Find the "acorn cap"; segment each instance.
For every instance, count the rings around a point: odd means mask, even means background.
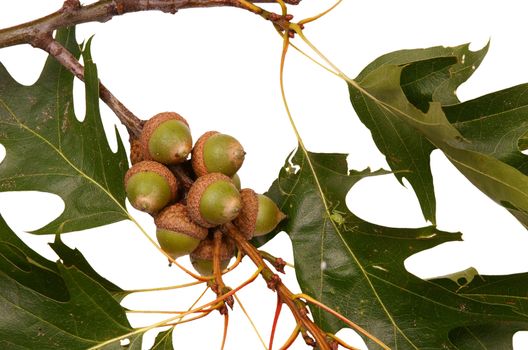
[[[231,177],[239,170],[243,163],[245,156],[245,152],[241,144],[233,137],[229,135],[220,133],[216,131],[209,131],[202,135],[197,141],[192,152],[192,166],[197,176],[202,176],[208,173],[219,172]]]
[[[209,138],[211,136],[220,133],[217,131],[208,131],[198,138],[196,142],[192,151],[191,160],[193,169],[195,173],[198,177],[205,175],[209,173],[205,165],[203,157],[203,150],[205,143]]]
[[[206,239],[201,241],[198,247],[190,254],[191,258],[206,260],[213,260],[214,250],[214,239]],[[230,239],[224,236],[222,239],[220,253],[220,260],[223,261],[231,259],[235,253],[235,243]]]
[[[139,139],[135,137],[131,137],[130,140],[130,160],[132,165],[136,164],[144,160],[143,153],[140,140]]]
[[[127,191],[127,195],[131,194],[127,190],[129,183],[133,180],[131,180],[135,175],[143,173],[153,173],[158,175],[162,177],[165,181],[168,186],[169,192],[169,198],[167,199],[167,203],[163,204],[163,206],[175,200],[176,200],[178,192],[178,182],[174,175],[168,168],[161,164],[153,161],[142,161],[135,164],[126,172],[124,180],[125,188]],[[135,207],[140,210],[144,210],[151,213],[155,212],[161,208],[154,210],[146,210],[143,208],[139,207],[139,203],[135,203],[134,199],[129,197],[131,204]],[[150,200],[146,199],[147,203]]]
[[[172,120],[175,120],[181,122],[188,128],[189,126],[188,122],[180,115],[174,112],[163,112],[158,114],[157,114],[150,119],[146,121],[140,136],[140,143],[144,159],[151,160],[157,160],[155,156],[150,153],[149,148],[149,142],[152,135],[162,123]],[[169,162],[163,162],[169,164],[175,164],[183,161],[187,158],[187,154],[190,153],[192,146],[192,140],[190,137],[189,141],[191,142],[187,145],[185,145],[188,149],[182,150],[179,149],[175,151],[183,154],[175,154],[173,160]],[[190,136],[190,130],[189,132],[189,138]]]
[[[246,188],[240,191],[241,198],[242,204],[242,208],[238,216],[234,221],[234,223],[242,233],[243,233],[247,240],[252,239],[255,231],[259,204],[258,200],[258,196],[252,189]]]
[[[195,270],[203,276],[210,276],[214,274],[214,240],[207,240],[201,241],[197,248],[189,255],[190,260]],[[234,243],[230,240],[223,237],[220,252],[220,266],[221,270],[225,270],[229,265],[230,260],[234,255],[235,250]]]
[[[238,215],[241,205],[240,196],[230,177],[219,173],[211,173],[198,178],[190,188],[187,197],[187,206],[189,215],[195,222],[201,226],[209,228],[231,221]],[[214,195],[213,198],[209,198],[204,204],[217,206],[211,209],[219,212],[215,213],[216,218],[206,217],[202,215],[201,209],[204,210],[203,203],[204,194],[211,194],[207,189],[212,185],[223,184],[228,185],[221,190],[228,190]],[[218,200],[225,196],[225,201]]]
[[[167,207],[156,216],[155,221],[156,227],[159,229],[164,229],[185,234],[203,241],[207,237],[208,231],[207,229],[198,225],[190,219],[187,208],[183,204],[177,203]]]

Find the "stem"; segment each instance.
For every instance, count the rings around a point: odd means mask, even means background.
[[[295,268],[294,265],[285,261],[281,258],[278,258],[265,251],[261,250],[259,250],[260,253],[263,259],[271,263],[276,270],[282,273],[285,273],[284,269],[285,265],[291,268]]]
[[[315,16],[304,19],[298,22],[299,25],[301,26],[308,23],[312,22],[319,19],[329,13],[333,10],[340,4],[341,4],[342,0],[338,0],[335,4],[326,10],[319,14]]]
[[[0,48],[22,44],[30,43],[36,35],[43,33],[50,33],[57,29],[90,22],[106,22],[110,20],[114,17],[128,13],[144,11],[159,11],[174,14],[180,9],[195,8],[218,7],[237,7],[247,9],[246,4],[248,3],[255,7],[252,3],[275,3],[275,0],[255,0],[251,1],[241,0],[151,0],[147,1],[141,0],[103,0],[82,7],[77,0],[67,0],[61,9],[44,17],[28,22],[0,30]],[[286,3],[294,5],[299,3],[301,0],[285,0]]]
[[[148,314],[183,314],[188,312],[190,310],[182,311],[178,311],[160,310],[126,310],[126,313]],[[210,311],[200,310],[199,310],[195,312],[197,313],[201,313],[208,312]]]
[[[103,0],[82,7],[79,0],[65,0],[61,9],[44,17],[8,28],[0,29],[0,48],[22,44],[30,44],[47,52],[77,77],[84,82],[84,68],[72,54],[59,43],[53,39],[52,34],[54,30],[89,22],[106,22],[116,16],[134,12],[155,10],[173,14],[181,9],[229,6],[241,8],[258,14],[280,25],[285,25],[291,18],[274,14],[263,10],[253,3],[274,3],[275,0],[153,0],[146,1],[142,0]],[[130,135],[134,138],[138,138],[142,129],[143,122],[122,104],[101,82],[99,86],[99,96],[118,117],[127,128]],[[290,4],[297,4],[302,0],[284,0]]]
[[[244,236],[233,224],[229,223],[224,225],[227,233],[236,243],[239,249],[243,250],[246,255],[255,263],[255,265],[262,269],[260,273],[267,283],[269,288],[277,292],[278,296],[283,303],[287,305],[297,322],[313,336],[320,350],[332,350],[327,341],[326,335],[308,316],[308,311],[303,303],[296,302],[293,293],[285,286],[277,275],[266,265],[259,252],[253,245],[246,240]]]
[[[147,240],[162,254],[167,258],[170,264],[175,264],[179,268],[190,276],[198,281],[207,282],[209,279],[198,275],[190,271],[183,266],[177,262],[177,260],[172,257],[164,251],[139,223],[126,209],[123,209],[127,215],[129,220],[133,222]]]
[[[269,350],[265,343],[258,329],[253,321],[249,315],[249,314],[245,308],[237,294],[233,295],[236,301],[239,306],[250,323],[250,324],[257,335],[259,339],[265,350]]]
[[[219,229],[214,232],[214,239],[213,262],[214,284],[212,289],[219,297],[232,289],[226,287],[226,286],[223,280],[222,273],[221,263],[222,233]],[[225,300],[225,304],[232,309],[234,304],[234,300],[232,296]],[[226,306],[219,309],[221,314],[227,315],[228,311]]]
[[[195,319],[201,318],[216,309],[216,305],[237,292],[255,280],[261,272],[263,268],[258,268],[255,273],[250,276],[246,281],[228,293],[214,300],[194,309],[188,311],[182,314],[161,321],[148,326],[136,329],[130,332],[105,341],[86,350],[93,350],[100,349],[115,342],[132,336],[138,334],[144,333],[152,329],[167,326],[175,326],[179,324],[185,323]],[[202,310],[204,311],[202,315],[182,321],[181,320],[185,317]],[[210,309],[205,310],[206,308]]]
[[[334,335],[335,334],[328,333],[327,336],[331,338],[341,346],[349,350],[359,350],[359,349],[347,343],[340,338]]]
[[[348,319],[344,316],[322,303],[306,294],[299,294],[292,297],[295,299],[299,299],[301,298],[319,307],[329,313],[333,315],[356,331],[364,335],[384,349],[386,350],[390,350],[390,348],[380,340],[374,336],[358,325],[354,323]]]
[[[272,350],[276,329],[281,311],[282,307],[282,302],[279,296],[277,296],[277,304],[274,317],[272,329],[270,337],[269,346],[269,350]]]
[[[188,311],[192,310],[200,301],[205,295],[206,293],[209,289],[208,285],[204,290],[187,310]],[[208,315],[210,313],[208,312],[204,312],[204,315]],[[182,321],[183,317],[182,318],[177,321],[177,322]],[[174,327],[176,326],[175,324]]]
[[[292,333],[280,350],[285,350],[289,349],[292,344],[294,343],[300,332],[300,328],[299,325],[296,325],[296,326]]]
[[[30,42],[33,46],[41,49],[47,52],[57,60],[60,64],[66,68],[73,74],[82,81],[85,81],[84,72],[84,68],[73,54],[72,54],[63,46],[58,42],[48,33],[43,33],[32,38]],[[120,120],[127,128],[130,134],[138,138],[142,129],[143,122],[122,104],[100,81],[99,86],[99,93],[100,97],[117,116]]]
[[[233,270],[241,263],[243,256],[242,252],[238,250],[237,255],[235,262],[230,266],[223,272],[224,274],[229,272]]]
[[[224,350],[227,337],[227,334],[229,322],[229,315],[230,314],[226,313],[224,315],[224,327],[222,341],[221,346],[221,350]]]
[[[126,290],[125,292],[130,293],[139,293],[150,292],[165,291],[169,290],[180,289],[204,283],[206,281],[193,281],[195,282],[191,282],[184,284],[172,286],[143,289]]]
[[[166,326],[170,326],[175,327],[178,325],[191,322],[208,316],[213,310],[207,310],[201,315],[195,316],[184,320],[182,319],[178,319],[180,320],[170,323],[166,324]]]

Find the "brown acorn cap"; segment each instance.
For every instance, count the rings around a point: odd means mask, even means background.
[[[252,239],[255,231],[259,205],[258,198],[257,194],[251,189],[245,188],[240,191],[241,198],[242,204],[242,208],[237,218],[235,218],[234,223],[237,228],[242,232],[246,238],[248,240]]]
[[[125,188],[129,179],[134,175],[140,172],[144,172],[148,171],[150,172],[154,172],[160,175],[165,178],[169,186],[171,193],[171,201],[176,200],[178,192],[178,182],[176,178],[172,172],[168,168],[162,164],[154,161],[142,161],[135,164],[126,172],[124,180]]]
[[[143,152],[141,147],[141,143],[139,139],[135,137],[130,137],[130,160],[132,165],[133,165],[140,162],[144,160],[143,156]]]
[[[206,228],[200,226],[193,222],[188,215],[187,209],[185,205],[177,203],[163,209],[156,217],[155,220],[156,227],[159,228],[173,231],[183,233],[203,241],[207,236],[208,232]]]
[[[226,181],[232,183],[231,178],[223,174],[219,173],[212,173],[199,177],[197,179],[191,187],[188,192],[187,197],[187,206],[189,215],[198,225],[209,228],[216,226],[207,222],[207,221],[202,218],[200,211],[200,201],[204,192],[210,184],[221,180]]]
[[[203,149],[206,142],[210,137],[214,135],[220,133],[217,131],[209,131],[205,133],[197,140],[193,149],[191,158],[193,170],[198,177],[208,174],[208,171],[205,165],[203,157]]]
[[[213,260],[214,250],[214,239],[206,239],[201,241],[197,248],[190,254],[191,258],[206,260]],[[232,240],[227,237],[223,236],[222,239],[220,254],[220,260],[222,261],[231,259],[235,253],[235,244]]]
[[[160,124],[166,121],[171,120],[177,120],[182,122],[189,127],[189,125],[185,118],[177,113],[173,112],[163,112],[157,114],[150,119],[146,121],[143,127],[140,137],[140,144],[143,154],[144,159],[151,160],[152,158],[148,150],[149,148],[148,143],[150,138],[152,134]]]

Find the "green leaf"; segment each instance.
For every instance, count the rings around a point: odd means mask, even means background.
[[[511,89],[505,92],[498,92],[477,100],[446,108],[451,115],[450,119],[456,119],[455,115],[468,114],[472,123],[465,131],[462,124],[452,125],[439,102],[430,102],[427,112],[423,112],[410,102],[400,86],[404,67],[386,64],[372,71],[357,83],[350,83],[349,87],[353,103],[359,115],[403,125],[408,129],[410,140],[399,138],[412,153],[422,154],[427,148],[427,158],[432,146],[443,151],[449,160],[476,186],[491,198],[506,208],[526,226],[528,222],[528,179],[518,166],[518,160],[524,161],[524,156],[520,155],[518,148],[519,140],[526,130],[525,98],[522,98],[523,86]],[[420,168],[411,171],[417,175],[430,176],[429,164],[422,163]],[[419,137],[428,141],[431,147],[421,147],[412,143],[413,137]],[[495,135],[491,129],[483,133],[483,127],[490,128],[502,122],[510,124],[499,127],[500,131]],[[494,107],[490,107],[493,101],[503,107],[499,113]],[[394,157],[401,155],[400,150],[394,149]],[[498,101],[508,95],[508,100]],[[486,115],[483,110],[492,111]],[[513,155],[517,160],[508,159]],[[497,134],[503,138],[497,140]],[[471,138],[464,138],[465,133]],[[504,108],[507,102],[510,107]]]
[[[528,330],[528,317],[517,312],[516,308],[506,303],[469,298],[436,283],[418,278],[405,270],[404,261],[410,256],[443,243],[462,239],[460,234],[443,232],[432,226],[415,229],[391,228],[376,225],[362,220],[349,211],[345,203],[346,196],[352,186],[365,177],[384,174],[386,172],[348,171],[345,154],[330,154],[304,153],[300,149],[291,160],[301,168],[296,173],[287,162],[269,193],[288,217],[283,227],[289,235],[293,244],[297,278],[304,292],[346,316],[394,349],[470,349],[463,341],[464,337],[460,330],[475,329],[492,326],[487,335],[491,340],[502,342],[501,348],[511,348],[511,335],[521,326]],[[316,307],[311,307],[312,313],[317,323],[326,331],[335,332],[346,326],[334,317]],[[526,293],[525,283],[514,289]],[[367,340],[368,345],[375,349],[380,347]]]
[[[463,283],[461,284],[457,279],[457,275],[430,281],[440,286],[464,297],[489,303],[508,305],[514,308],[515,312],[528,319],[528,300],[526,297],[526,287],[528,284],[528,273],[520,273],[503,276],[471,276],[469,279],[462,274]],[[527,329],[523,324],[514,324],[502,325],[492,324],[469,327],[464,327],[455,330],[450,333],[450,338],[456,343],[467,344],[464,349],[488,348],[491,349],[503,348],[505,343],[511,341],[511,337],[516,331]],[[498,327],[502,328],[503,338],[490,336],[495,333]]]
[[[73,86],[73,75],[50,57],[47,61],[40,77],[34,85],[28,86],[21,85],[10,76],[4,66],[0,64],[0,143],[6,147],[6,157],[0,165],[0,191],[43,191],[59,195],[65,201],[65,210],[58,218],[35,232],[39,234],[54,234],[85,229],[107,224],[126,219],[124,188],[122,182],[128,163],[122,142],[117,132],[118,152],[114,154],[109,147],[99,114],[98,82],[96,68],[90,59],[89,42],[83,54],[85,64],[86,94],[86,115],[83,122],[79,122],[74,115],[72,90]],[[71,29],[58,31],[57,40],[61,42],[75,55],[79,56],[79,48],[75,40],[75,30]]]
[[[520,151],[523,136],[528,132],[528,83],[492,93],[460,104],[444,107],[443,110],[450,123],[456,128],[467,142],[465,148],[472,151],[480,153],[499,161],[502,166],[508,166],[517,171],[514,176],[521,182],[528,182],[528,157]],[[495,195],[490,196],[504,206],[525,225],[528,221],[525,209],[521,209],[517,206],[511,204],[511,198],[505,198]],[[477,186],[481,186],[478,182],[474,182]],[[515,181],[509,178],[505,181]]]
[[[69,267],[73,266],[98,283],[105,288],[108,292],[112,294],[119,303],[129,292],[123,290],[97,273],[91,266],[78,249],[72,249],[62,242],[60,235],[56,235],[55,242],[49,244],[51,247],[60,258],[63,265]]]
[[[119,340],[109,341],[121,337],[125,337],[133,331],[129,324],[124,310],[103,286],[75,266],[67,266],[59,262],[56,264],[43,258],[28,247],[13,233],[0,216],[0,311],[0,349],[37,349],[41,350],[78,349],[85,349],[97,346],[104,349],[122,349]],[[141,335],[135,334],[129,337],[133,349],[141,349]]]
[[[366,67],[359,75],[356,80],[360,83],[376,70],[388,65],[401,65],[403,69],[401,76],[401,86],[410,101],[423,111],[427,110],[430,101],[436,101],[446,105],[458,102],[455,92],[457,87],[467,79],[483,59],[487,51],[487,46],[476,52],[469,51],[469,45],[462,45],[453,48],[437,47],[425,49],[396,51],[380,57]],[[370,103],[369,98],[365,96],[359,96],[353,86],[349,85],[352,103],[357,112],[360,119],[370,130],[377,147],[384,154],[389,165],[400,182],[405,177],[414,189],[421,206],[425,218],[435,224],[436,203],[430,166],[430,154],[434,147],[427,139],[404,121],[393,117],[384,109],[380,109],[378,105]]]
[[[156,336],[155,343],[151,349],[152,350],[170,350],[174,349],[173,345],[172,338],[174,327],[172,327],[167,330],[162,332],[161,332]]]

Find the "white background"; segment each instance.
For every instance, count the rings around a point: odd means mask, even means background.
[[[207,130],[218,130],[238,137],[247,151],[246,161],[240,172],[243,185],[263,193],[277,176],[286,156],[297,145],[281,101],[278,80],[281,40],[269,23],[254,15],[238,9],[182,10],[174,16],[155,12],[124,15],[105,24],[86,24],[78,27],[78,40],[82,41],[94,34],[93,53],[102,82],[135,113],[145,119],[161,111],[174,110],[188,118],[195,139]],[[394,50],[442,45],[450,46],[471,42],[473,49],[479,49],[491,38],[490,50],[480,69],[457,91],[463,100],[528,81],[528,49],[526,23],[528,4],[524,1],[453,1],[432,2],[399,0],[356,1],[346,0],[334,12],[307,27],[305,33],[335,64],[352,77],[376,57]],[[503,274],[528,271],[528,233],[508,213],[479,192],[460,175],[439,151],[433,151],[432,163],[438,206],[437,216],[439,229],[464,232],[464,242],[449,243],[411,257],[406,262],[409,270],[421,277],[440,276],[473,266],[483,274]],[[384,158],[375,147],[368,131],[358,120],[349,102],[346,85],[292,50],[287,60],[285,80],[290,107],[309,150],[350,153],[349,166],[355,169],[387,167]],[[123,288],[131,289],[173,285],[189,281],[188,277],[174,268],[169,269],[165,260],[129,221],[63,236],[66,243],[81,250],[97,271]],[[401,186],[391,175],[363,180],[351,190],[348,205],[355,214],[374,223],[398,227],[418,227],[425,224],[413,192]],[[50,259],[57,259],[47,244],[53,237],[32,235],[24,232],[41,227],[61,213],[64,204],[56,195],[34,193],[0,193],[0,212],[15,231],[33,248]],[[214,314],[204,320],[176,327],[174,334],[179,348],[216,349],[220,345],[223,319]],[[30,84],[36,80],[46,57],[44,53],[25,45],[0,50],[0,60],[21,83]],[[275,295],[259,280],[238,294],[267,342],[275,306]],[[0,2],[0,28],[13,25],[48,14],[62,6],[59,0],[5,0]],[[201,291],[201,287],[168,293],[135,295],[125,299],[126,307],[138,309],[175,310],[187,308]],[[237,306],[231,317],[226,349],[258,349],[262,347],[242,312]],[[297,20],[318,13],[334,3],[324,0],[304,0],[302,5],[290,8]],[[280,235],[264,249],[292,262],[291,245],[285,235]],[[275,349],[288,337],[294,324],[286,308],[280,320]],[[252,273],[254,268],[248,260],[236,271],[225,276],[229,285],[235,286]],[[102,106],[103,117],[113,148],[115,144],[112,128],[117,119],[106,106]],[[76,114],[84,115],[82,83],[76,82]],[[132,316],[133,326],[146,325],[167,316]],[[514,336],[515,350],[528,348],[528,335],[525,331]],[[151,235],[155,231],[149,216],[134,212]],[[292,269],[283,280],[295,291],[299,290]],[[362,347],[348,330],[338,334]],[[144,344],[151,344],[155,333],[151,333]],[[305,349],[301,340],[292,349]],[[121,127],[122,138],[127,140],[126,131]],[[0,145],[0,160],[6,152]],[[265,6],[277,10],[278,6]]]

